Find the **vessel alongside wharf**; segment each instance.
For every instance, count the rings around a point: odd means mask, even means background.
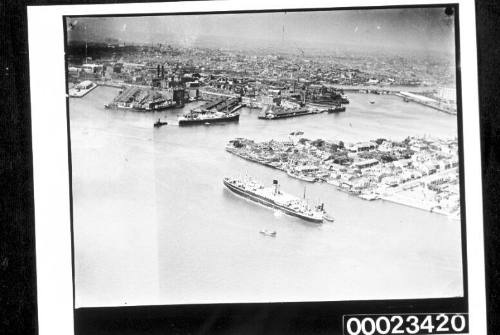
[[[208,102],[196,109],[192,109],[187,113],[178,117],[178,122],[179,126],[198,125],[204,124],[207,125],[214,123],[231,122],[238,122],[240,115],[237,111],[243,107],[236,98],[223,98]]]
[[[344,106],[337,106],[335,107],[330,108],[326,111],[329,113],[335,113],[344,112],[346,111],[346,107]]]
[[[267,104],[262,107],[258,117],[259,119],[272,120],[295,117],[318,114],[326,112],[332,113],[346,112],[346,107],[341,104],[340,100],[330,103],[325,104],[317,103],[307,103],[303,102],[299,103],[293,101],[283,100],[276,104]]]
[[[287,108],[282,106],[270,105],[265,105],[261,110],[258,117],[259,119],[272,120],[288,118],[309,115],[318,114],[320,110],[303,107],[295,108]]]
[[[215,112],[211,113],[189,113],[178,117],[178,126],[201,125],[209,125],[213,123],[234,122],[238,122],[240,115],[237,113],[232,113]]]

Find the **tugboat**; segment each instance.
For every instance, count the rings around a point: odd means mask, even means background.
[[[267,188],[250,178],[240,179],[239,178],[225,177],[223,180],[224,185],[231,191],[240,196],[273,209],[277,209],[288,215],[297,217],[309,222],[318,223],[323,223],[324,218],[326,213],[323,204],[315,207],[310,207],[305,199],[301,199],[281,191],[277,180],[273,180],[273,187],[267,187]]]
[[[159,119],[158,118],[157,122],[154,123],[154,127],[157,128],[162,127],[160,126],[166,125],[169,123],[165,121],[166,122],[164,122]]]

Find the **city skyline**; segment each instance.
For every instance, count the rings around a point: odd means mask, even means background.
[[[130,43],[169,43],[189,47],[204,47],[208,46],[229,47],[268,47],[303,48],[348,49],[361,51],[380,50],[454,53],[454,17],[446,14],[444,8],[399,8],[393,9],[348,10],[295,12],[262,13],[146,16],[122,17],[88,17],[68,18],[68,41],[80,41],[101,42],[112,39]]]

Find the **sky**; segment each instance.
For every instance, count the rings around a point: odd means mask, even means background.
[[[68,32],[69,41],[82,40],[96,41],[108,38],[115,38],[125,42],[144,43],[170,43],[188,46],[203,46],[208,43],[223,42],[228,44],[245,42],[249,46],[264,44],[285,44],[299,47],[347,45],[363,48],[385,48],[395,50],[422,50],[452,52],[454,48],[454,18],[445,14],[443,8],[400,8],[398,9],[378,9],[267,13],[180,15],[133,17],[120,17],[76,18],[67,20],[73,26]]]

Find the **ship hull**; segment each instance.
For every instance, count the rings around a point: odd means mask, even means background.
[[[132,107],[120,106],[113,103],[109,103],[111,104],[105,104],[104,107],[105,109],[116,110],[128,111],[141,112],[154,112],[177,108],[182,107],[182,105],[176,105],[176,104],[165,106],[160,106],[151,108],[139,107]]]
[[[244,107],[244,106],[243,104],[239,104],[231,110],[230,113],[233,113]]]
[[[272,120],[288,118],[297,117],[301,116],[317,114],[317,112],[305,110],[298,110],[300,111],[295,111],[280,113],[272,114],[273,116],[272,117],[268,117],[265,115],[259,115],[258,117],[259,119]]]
[[[328,113],[334,113],[345,112],[346,110],[346,108],[344,107],[335,107],[337,108],[332,108],[328,109]]]
[[[154,125],[155,128],[159,128],[160,127],[168,124],[168,122],[156,122]]]
[[[180,126],[201,125],[207,123],[212,123],[233,122],[238,122],[239,120],[239,114],[229,117],[220,118],[206,119],[193,119],[179,120],[179,126]]]
[[[313,177],[303,176],[289,172],[287,172],[287,175],[293,178],[298,179],[304,181],[313,183],[316,182],[316,178]]]
[[[258,195],[239,188],[229,183],[224,180],[223,182],[226,187],[230,190],[236,194],[240,196],[274,209],[277,209],[282,211],[288,215],[294,216],[307,221],[317,223],[322,223],[324,219],[318,219],[306,216],[301,214],[281,205],[277,204],[271,200]]]

